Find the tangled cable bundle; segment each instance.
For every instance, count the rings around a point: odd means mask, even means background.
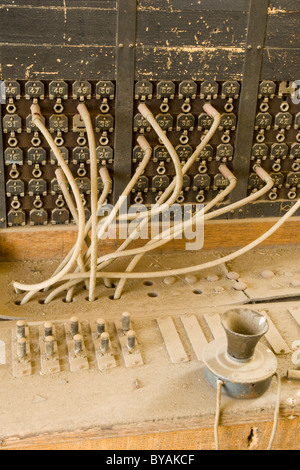
[[[78,229],[76,243],[50,278],[37,284],[23,284],[15,281],[13,285],[16,293],[26,292],[20,304],[25,304],[38,292],[51,290],[43,302],[47,304],[62,292],[66,291],[66,302],[71,302],[76,287],[85,284],[89,294],[89,301],[95,301],[95,291],[97,279],[102,278],[106,286],[111,286],[110,279],[119,279],[114,296],[115,300],[121,297],[127,279],[155,278],[190,273],[213,267],[238,257],[255,247],[273,234],[290,217],[300,208],[300,200],[281,217],[274,226],[258,238],[244,247],[224,257],[205,263],[183,268],[151,272],[133,272],[143,255],[167,243],[196,223],[199,217],[209,220],[236,209],[256,200],[271,189],[274,183],[269,174],[258,165],[253,168],[265,184],[262,189],[237,202],[213,211],[210,210],[231,193],[238,181],[225,164],[219,165],[219,171],[228,181],[227,187],[218,193],[214,199],[207,203],[201,211],[197,212],[187,221],[176,224],[152,238],[143,247],[128,249],[129,245],[136,238],[152,217],[168,210],[176,201],[182,189],[184,176],[199,156],[218,128],[222,116],[207,102],[203,107],[204,111],[214,120],[212,125],[183,167],[174,147],[147,106],[143,103],[139,105],[139,111],[149,123],[169,153],[175,169],[175,178],[160,196],[155,205],[147,211],[136,214],[118,215],[127,198],[151,159],[152,149],[144,136],[140,135],[136,140],[143,152],[143,158],[131,179],[110,213],[105,217],[99,217],[100,211],[105,203],[112,184],[107,168],[101,167],[99,172],[103,183],[103,190],[98,200],[97,183],[98,173],[95,138],[90,116],[84,103],[80,103],[77,108],[86,128],[90,154],[91,210],[90,219],[86,222],[82,199],[76,182],[58,147],[43,122],[39,106],[35,104],[31,105],[32,120],[47,141],[56,158],[59,167],[56,171],[56,176],[64,197]],[[98,257],[98,248],[109,227],[115,220],[124,221],[136,220],[137,226],[127,238],[114,252]],[[108,272],[103,269],[119,257],[133,257],[124,272]],[[72,198],[68,188],[68,182],[74,197]]]

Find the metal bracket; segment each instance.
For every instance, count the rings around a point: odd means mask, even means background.
[[[85,370],[89,369],[89,364],[87,356],[87,352],[85,346],[83,338],[82,340],[82,351],[77,355],[74,349],[74,340],[72,336],[69,322],[64,325],[65,329],[66,339],[67,344],[70,369],[73,372]],[[78,333],[81,334],[82,330],[79,322],[79,328]]]
[[[41,373],[45,375],[49,375],[51,374],[60,372],[60,367],[57,342],[58,341],[54,340],[53,345],[53,355],[50,357],[47,356],[46,351],[45,338],[44,331],[44,327],[40,325],[39,330],[39,343],[40,349],[41,369]],[[56,339],[55,325],[53,325],[52,330],[52,336]]]
[[[114,178],[114,202],[116,202],[125,187],[131,178],[132,154],[132,131],[133,113],[134,91],[135,65],[136,20],[137,10],[137,0],[124,0],[118,3],[117,38],[116,49],[116,95],[115,118],[115,135]]]
[[[101,351],[101,338],[98,334],[95,326],[94,325],[91,329],[93,342],[95,349],[95,353],[98,367],[100,370],[104,370],[116,367],[116,361],[113,352],[113,351],[110,339],[109,342],[107,350],[104,352]]]
[[[20,359],[18,356],[18,339],[16,335],[14,330],[12,330],[12,361],[13,377],[21,377],[28,376],[32,374],[31,354],[30,347],[30,343],[29,328],[25,326],[25,335],[24,337],[26,341],[25,347],[26,349],[26,355]]]
[[[135,367],[141,365],[144,363],[141,355],[139,346],[137,340],[135,341],[135,345],[133,350],[131,351],[128,349],[127,344],[127,337],[126,333],[122,328],[122,322],[116,320],[115,325],[119,341],[121,346],[122,353],[126,367]],[[129,327],[132,328],[132,326]]]
[[[236,133],[235,154],[233,162],[233,171],[237,179],[237,185],[235,189],[231,194],[230,200],[231,204],[247,196],[248,178],[251,162],[251,152],[253,140],[253,135],[257,104],[259,82],[261,77],[262,63],[269,4],[269,0],[251,0],[249,16],[247,41],[245,53],[245,59],[243,71],[243,79],[239,105],[237,130]],[[237,213],[229,214],[228,218],[241,218],[242,214],[239,210]]]

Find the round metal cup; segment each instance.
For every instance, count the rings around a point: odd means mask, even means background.
[[[221,322],[226,334],[227,340],[227,352],[230,357],[231,358],[237,361],[245,362],[251,359],[254,353],[255,348],[259,340],[265,335],[269,328],[267,319],[264,316],[257,312],[246,308],[240,308],[227,311],[221,316]]]

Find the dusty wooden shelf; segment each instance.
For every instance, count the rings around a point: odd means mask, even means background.
[[[2,449],[27,448],[45,449],[49,448],[130,449],[214,449],[213,428],[216,392],[205,380],[202,361],[198,358],[181,317],[195,317],[207,341],[211,341],[214,337],[204,317],[218,315],[227,309],[259,301],[253,308],[266,311],[288,348],[285,354],[277,355],[279,372],[283,378],[279,424],[273,448],[299,449],[300,398],[298,382],[285,380],[287,370],[294,367],[291,360],[292,343],[300,338],[300,327],[287,309],[299,305],[300,288],[291,280],[300,280],[299,247],[261,247],[227,265],[197,273],[192,284],[183,276],[176,277],[175,282],[167,283],[162,279],[128,281],[123,297],[115,302],[110,298],[114,290],[106,288],[100,281],[97,287],[97,302],[91,303],[86,300],[86,290],[76,291],[74,302],[66,304],[61,296],[48,305],[39,304],[46,294],[42,293],[22,307],[15,304],[23,297],[13,292],[11,281],[38,282],[50,275],[58,264],[55,260],[32,260],[0,263],[0,282],[6,287],[1,298],[1,316],[15,319],[11,322],[0,322],[0,338],[6,345],[6,364],[0,365],[0,375],[3,386],[3,406],[0,411]],[[267,393],[256,400],[234,400],[223,396],[220,432],[220,448],[266,448],[271,431],[277,388],[275,378]],[[31,350],[33,357],[32,376],[20,378],[13,378],[11,364],[11,339],[16,319],[25,318],[29,325],[32,341]],[[70,372],[62,326],[75,313],[86,330],[86,345],[89,355],[89,370]],[[39,327],[47,320],[53,321],[60,336],[58,343],[61,372],[48,376],[40,374],[40,354],[37,346]],[[130,311],[144,365],[137,367],[125,367],[114,324],[125,310]],[[225,254],[223,249],[196,253],[183,252],[146,255],[138,269],[165,269],[197,263]],[[106,320],[116,360],[116,367],[105,371],[99,370],[88,330],[100,316]],[[171,317],[189,361],[173,364],[158,327],[157,318]],[[233,289],[234,281],[227,278],[228,271],[236,271],[247,285],[245,292]],[[273,276],[269,278],[262,277],[263,270],[273,271]],[[123,269],[127,264],[116,262],[116,269]]]

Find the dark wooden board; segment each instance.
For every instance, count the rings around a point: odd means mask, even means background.
[[[294,80],[299,79],[300,69],[300,48],[289,49],[285,49],[265,47],[262,70],[261,75],[262,79],[271,80]]]
[[[274,9],[278,10],[291,11],[299,11],[300,6],[299,4],[299,0],[270,0],[270,10]]]
[[[299,47],[300,41],[300,30],[299,26],[300,22],[300,8],[298,11],[285,13],[280,12],[275,14],[269,14],[268,21],[266,37],[266,46],[276,48],[283,48],[285,49]]]
[[[273,217],[280,217],[290,209],[296,202],[290,201],[285,201],[279,200],[281,201],[262,201],[264,202],[258,201],[253,203],[245,207],[245,218],[263,218],[268,217],[269,214],[272,214]],[[295,213],[294,217],[300,217],[300,209]]]
[[[0,47],[0,62],[2,65],[2,78],[7,79],[27,79],[31,77],[37,79],[51,79],[55,78],[64,79],[91,79],[103,78],[111,80],[115,78],[115,63],[114,54],[115,52],[113,47],[96,47],[90,46],[86,47],[76,46],[72,47],[68,46],[47,46],[43,47],[23,45],[6,45]]]
[[[244,12],[232,12],[208,11],[200,11],[184,10],[183,12],[177,11],[139,11],[137,19],[137,45],[183,46],[191,45],[200,46],[224,46],[237,47],[246,42],[248,13]]]
[[[18,44],[53,45],[60,45],[64,44],[73,45],[92,45],[107,46],[115,44],[116,26],[116,11],[112,10],[90,9],[79,9],[79,8],[68,10],[53,8],[6,8],[0,7],[0,20],[1,24],[0,37],[0,43]]]
[[[160,79],[179,80],[187,78],[191,78],[195,80],[200,80],[208,78],[214,78],[218,80],[235,79],[241,79],[244,59],[244,50],[242,47],[237,49],[223,48],[216,48],[184,47],[180,48],[176,47],[172,48],[168,47],[148,47],[137,47],[136,54],[136,79],[151,79],[156,80]]]
[[[124,189],[130,181],[132,171],[131,167],[132,163],[132,130],[134,89],[135,51],[133,46],[136,35],[136,0],[124,0],[119,3],[118,14],[118,21],[117,44],[124,47],[117,47],[116,56],[116,73],[118,80],[118,84],[116,96],[115,118],[114,151],[114,202],[118,200]]]
[[[299,32],[300,10],[300,2],[297,0],[270,0],[269,13],[266,36],[266,48],[265,46],[261,79],[294,80],[299,78],[300,63]]]
[[[29,6],[34,7],[45,7],[49,8],[54,7],[65,8],[98,8],[102,8],[116,9],[117,4],[117,0],[87,0],[74,2],[73,0],[65,0],[65,6],[64,4],[64,0],[19,0],[16,6],[16,0],[7,0],[2,4],[5,5],[12,6],[17,8]]]
[[[174,0],[170,1],[162,0],[138,0],[138,9],[161,10],[169,10],[173,11],[175,10],[184,11],[188,10],[193,11],[214,10],[227,11],[249,11],[250,0],[182,0]]]
[[[236,186],[230,195],[230,200],[232,203],[242,199],[247,196],[248,186],[248,177],[251,166],[251,153],[253,141],[253,136],[249,129],[253,129],[255,121],[256,111],[256,99],[258,92],[261,65],[262,61],[262,48],[264,44],[266,24],[267,20],[267,11],[269,0],[252,0],[249,16],[247,40],[247,46],[243,68],[243,85],[241,91],[239,104],[237,129],[235,141],[235,155],[232,168],[237,178],[237,182]],[[239,218],[242,214],[242,210],[238,214]],[[231,216],[237,217],[237,212]]]

